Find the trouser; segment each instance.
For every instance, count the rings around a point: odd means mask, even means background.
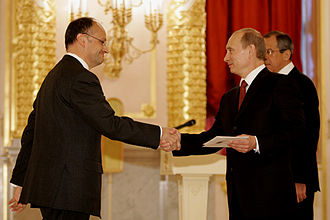
[[[313,204],[314,202],[314,192],[307,192],[307,198],[302,201],[303,202],[298,203],[295,212],[295,216],[294,220],[313,220],[314,218]]]
[[[62,210],[50,208],[41,207],[40,209],[43,219],[44,220],[89,220],[90,215],[85,213],[78,212],[66,210]]]
[[[232,193],[231,204],[229,204],[230,208],[229,216],[229,220],[292,220],[293,218],[293,213],[287,213],[275,216],[269,216],[261,218],[252,218],[245,216],[237,200],[237,195],[235,190],[233,186],[232,189]]]

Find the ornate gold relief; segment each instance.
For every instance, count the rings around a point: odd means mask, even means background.
[[[205,0],[191,0],[187,1],[177,0],[172,0],[169,6],[169,11],[167,17],[168,54],[167,61],[168,114],[168,126],[173,127],[183,123],[188,120],[192,119],[196,119],[196,126],[185,128],[184,131],[189,132],[199,132],[205,129],[206,109],[206,69],[205,40],[206,21],[205,4]]]
[[[55,64],[56,36],[56,23],[55,0],[45,0],[41,1],[33,0],[15,0],[13,9],[14,21],[13,25],[12,56],[12,74],[14,74],[13,84],[14,100],[14,108],[13,112],[15,116],[13,126],[11,129],[13,137],[20,137],[23,129],[26,124],[27,118],[32,108],[32,105],[38,90],[45,76],[54,65]]]
[[[168,43],[167,50],[167,73],[168,117],[168,127],[174,127],[192,119],[196,119],[196,125],[182,129],[183,132],[196,133],[203,131],[205,129],[206,111],[206,70],[205,39],[206,23],[205,0],[189,0],[185,1],[179,0],[172,0],[169,5],[167,17],[167,39]],[[171,173],[172,165],[170,162],[171,153],[161,153],[161,173],[166,174]]]

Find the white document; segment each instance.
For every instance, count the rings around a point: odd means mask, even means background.
[[[212,147],[216,148],[223,147],[229,147],[228,144],[230,141],[237,140],[241,140],[246,139],[249,137],[247,136],[241,136],[237,137],[233,136],[217,136],[215,137],[209,141],[204,143],[203,146],[204,147]]]

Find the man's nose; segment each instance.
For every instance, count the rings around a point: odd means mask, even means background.
[[[224,61],[227,62],[229,58],[228,59],[228,54],[227,52],[224,58]]]
[[[104,44],[103,49],[104,53],[109,53],[109,50],[106,44],[105,46]]]

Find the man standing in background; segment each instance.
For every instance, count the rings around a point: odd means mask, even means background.
[[[266,47],[266,53],[265,66],[271,71],[287,75],[293,79],[299,87],[304,105],[303,107],[305,116],[306,134],[300,136],[304,138],[300,147],[299,145],[293,153],[292,163],[293,165],[294,178],[298,204],[295,215],[295,219],[303,220],[304,219],[313,220],[313,211],[314,193],[320,190],[319,185],[318,172],[316,156],[320,125],[320,120],[318,107],[319,103],[316,88],[311,80],[297,69],[292,62],[293,48],[293,42],[289,35],[278,31],[271,31],[264,36]]]

